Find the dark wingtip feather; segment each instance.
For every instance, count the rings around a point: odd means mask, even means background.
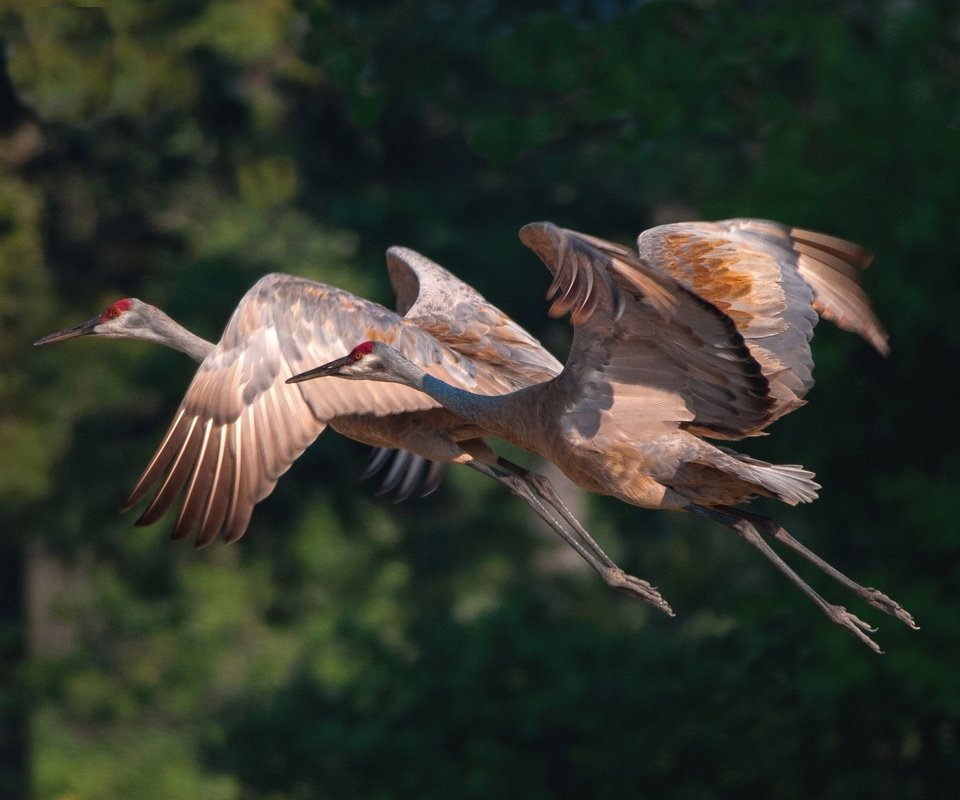
[[[382,470],[389,461],[394,450],[387,448],[378,448],[373,449],[367,465],[361,474],[360,479],[365,480],[375,475]]]
[[[389,469],[377,493],[383,495],[395,491],[395,503],[403,502],[420,490],[420,496],[424,497],[436,491],[442,479],[445,464],[434,462],[406,451],[383,448],[375,448],[369,462],[361,477],[367,479],[380,472],[389,464]]]
[[[441,462],[429,462],[429,466],[423,481],[422,486],[421,497],[426,497],[435,492],[441,484],[446,470],[446,465]]]

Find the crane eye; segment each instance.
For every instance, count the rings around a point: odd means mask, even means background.
[[[358,361],[362,359],[364,355],[364,353],[358,349],[355,349],[352,354],[352,358],[354,361]]]
[[[128,298],[116,301],[102,312],[99,318],[101,322],[106,322],[117,318],[132,308],[132,300]]]

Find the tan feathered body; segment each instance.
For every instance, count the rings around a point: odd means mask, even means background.
[[[814,500],[819,487],[800,466],[768,464],[706,440],[733,440],[761,433],[771,422],[800,406],[813,383],[809,342],[819,313],[861,334],[883,352],[887,340],[852,272],[870,261],[863,249],[842,240],[765,221],[740,219],[713,223],[680,223],[647,230],[638,238],[638,253],[610,242],[543,223],[525,226],[520,236],[541,258],[553,275],[551,315],[571,314],[576,334],[561,376],[501,398],[478,398],[469,416],[490,432],[550,459],[581,487],[646,507],[682,509],[690,505],[729,506],[770,495],[790,504]],[[449,408],[462,409],[452,393],[444,401]]]

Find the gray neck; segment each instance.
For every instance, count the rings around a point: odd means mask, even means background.
[[[543,390],[553,386],[553,381],[533,385],[500,395],[483,395],[461,389],[426,373],[416,365],[397,353],[390,364],[389,379],[422,391],[447,409],[492,435],[500,436],[518,446],[545,455],[546,443],[553,437],[549,418],[544,414],[543,399],[548,396]]]
[[[197,362],[202,362],[216,345],[203,339],[188,330],[165,314],[161,312],[156,315],[153,331],[147,328],[147,335],[144,337],[168,346],[184,353]]]
[[[479,394],[455,387],[440,379],[426,373],[408,362],[409,366],[405,371],[404,378],[410,378],[409,385],[422,391],[459,416],[494,434],[502,433],[504,420],[510,417],[509,408],[513,399],[512,394],[493,396]]]

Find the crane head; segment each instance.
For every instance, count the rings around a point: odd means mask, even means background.
[[[33,343],[41,345],[86,335],[95,335],[119,338],[136,338],[131,329],[137,327],[133,323],[135,319],[141,316],[141,312],[148,305],[135,298],[124,298],[113,303],[97,316],[79,324],[45,336]]]
[[[332,376],[357,379],[391,381],[386,368],[393,360],[403,358],[394,349],[382,342],[376,341],[365,341],[352,349],[346,356],[288,378],[285,383],[296,383],[321,377]]]

